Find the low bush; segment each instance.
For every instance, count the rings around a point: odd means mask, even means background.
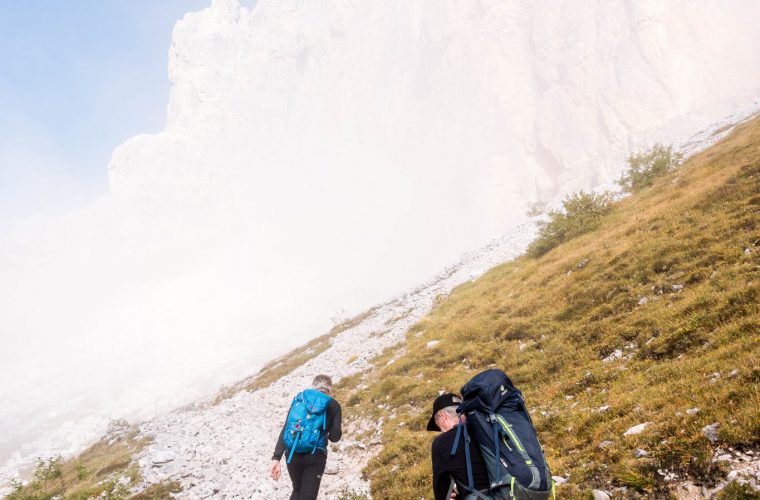
[[[529,256],[538,257],[546,253],[560,244],[575,237],[598,228],[604,215],[611,211],[613,202],[612,196],[608,192],[603,193],[585,192],[581,191],[566,198],[563,202],[562,210],[552,210],[547,214],[548,220],[540,221],[538,235],[527,251]]]
[[[681,163],[683,159],[683,154],[673,151],[672,146],[665,146],[657,144],[649,150],[645,152],[632,155],[627,160],[628,168],[618,182],[625,192],[636,193],[653,184],[657,178],[675,170]]]

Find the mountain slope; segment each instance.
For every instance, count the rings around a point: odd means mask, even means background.
[[[386,0],[246,0],[213,0],[207,9],[187,14],[175,27],[167,56],[171,87],[165,129],[129,139],[115,150],[109,164],[109,194],[70,215],[20,224],[12,234],[0,237],[0,423],[0,477],[7,477],[38,454],[78,450],[105,431],[109,418],[147,419],[210,393],[220,384],[229,384],[330,327],[330,318],[338,308],[357,313],[427,279],[469,249],[478,248],[520,223],[526,202],[594,186],[615,177],[627,152],[657,140],[676,144],[698,128],[733,112],[760,94],[759,1],[508,0]]]
[[[521,258],[493,269],[477,281],[467,282],[487,269],[520,253],[535,234],[531,225],[465,257],[429,283],[373,309],[269,365],[257,375],[221,392],[218,398],[185,407],[132,428],[119,425],[87,452],[62,464],[63,481],[49,481],[47,495],[29,485],[11,498],[87,497],[104,492],[131,492],[139,498],[161,498],[182,488],[181,498],[219,494],[286,498],[287,478],[277,484],[265,478],[269,452],[292,393],[305,385],[315,372],[326,371],[341,380],[335,390],[346,414],[346,437],[332,452],[323,491],[327,498],[354,498],[371,488],[375,498],[418,498],[430,495],[428,446],[431,435],[422,431],[431,399],[441,390],[457,390],[468,377],[486,366],[503,366],[526,394],[555,474],[570,481],[558,490],[563,497],[584,496],[590,488],[628,487],[630,492],[665,494],[673,481],[688,476],[708,481],[729,471],[760,473],[760,463],[746,455],[744,466],[724,450],[729,446],[756,454],[760,400],[758,393],[758,311],[760,171],[760,118],[738,127],[727,139],[692,158],[679,170],[638,195],[620,201],[598,230],[556,248],[539,259]],[[642,434],[623,438],[624,430],[648,421]],[[704,427],[719,423],[713,444],[703,434]],[[722,126],[711,137],[726,134]]]
[[[620,201],[598,230],[568,242],[538,259],[524,257],[493,269],[477,281],[461,285],[425,319],[412,328],[402,353],[390,350],[374,363],[379,368],[363,381],[368,389],[355,389],[356,379],[343,380],[340,385],[350,393],[348,411],[383,420],[383,449],[366,469],[376,499],[430,498],[429,434],[423,431],[432,400],[440,390],[458,390],[474,373],[491,366],[503,367],[524,392],[555,475],[569,480],[558,492],[563,496],[585,498],[592,488],[619,488],[618,492],[666,495],[673,482],[688,478],[708,484],[731,468],[738,468],[736,455],[721,456],[728,447],[757,453],[760,425],[760,118],[738,127],[727,139],[688,160],[681,168],[639,194]],[[641,423],[649,423],[640,435],[623,436],[626,430]]]

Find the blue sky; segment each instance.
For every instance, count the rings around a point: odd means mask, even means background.
[[[201,9],[210,4],[209,0],[0,0],[0,229],[10,221],[37,213],[60,213],[87,203],[107,191],[107,163],[114,148],[128,138],[142,132],[157,132],[163,127],[168,99],[167,56],[173,24],[187,12]]]

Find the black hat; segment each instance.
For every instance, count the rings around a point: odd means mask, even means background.
[[[452,393],[447,393],[439,396],[434,400],[432,414],[426,428],[427,431],[441,431],[441,430],[435,421],[435,416],[439,410],[452,406],[457,406],[462,403],[462,399],[458,396]]]

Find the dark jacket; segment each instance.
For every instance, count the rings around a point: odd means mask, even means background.
[[[335,399],[331,399],[326,410],[326,415],[327,439],[332,442],[338,442],[342,436],[342,410],[340,405]],[[283,438],[284,433],[287,422],[287,414],[286,419],[278,438],[272,460],[280,460],[285,451],[285,446]],[[318,448],[326,454],[327,450],[322,448]]]
[[[451,452],[456,434],[456,427],[436,437],[432,444],[431,452],[433,472],[433,487],[435,500],[448,500],[446,496],[453,478],[460,485],[467,486],[468,482],[466,464],[466,460],[464,448],[465,444],[463,435],[460,439],[456,453],[452,457]],[[470,442],[470,451],[474,482],[477,490],[487,489],[489,485],[489,479],[479,450],[475,444]],[[460,499],[468,493],[459,486]]]

